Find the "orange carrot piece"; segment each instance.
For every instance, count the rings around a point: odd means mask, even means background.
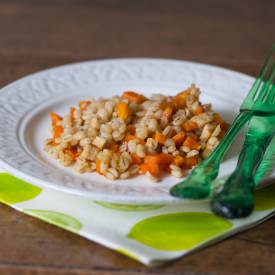
[[[163,133],[157,132],[156,132],[154,136],[154,138],[158,143],[163,144],[165,143],[166,139],[165,135],[161,134]]]
[[[127,132],[131,134],[131,135],[135,135],[136,130],[134,126],[132,124],[128,124],[130,125],[127,125]]]
[[[129,133],[126,133],[125,138],[124,136],[124,141],[128,141],[127,142],[131,140],[135,139],[137,138],[133,135]]]
[[[98,158],[96,158],[96,170],[98,174],[102,175],[101,170],[101,160]]]
[[[149,171],[153,176],[158,177],[160,173],[160,169],[158,164],[156,163],[147,164],[149,165]]]
[[[134,153],[130,153],[130,155],[132,159],[132,163],[135,164],[141,164],[143,161],[143,159],[138,156],[138,155]]]
[[[163,112],[163,115],[169,120],[167,121],[171,121],[173,113],[173,108],[171,107],[166,107]]]
[[[221,129],[225,131],[226,131],[230,128],[230,124],[229,124],[225,122],[224,121],[221,125]]]
[[[139,167],[140,171],[144,174],[147,174],[145,173],[149,171],[149,167],[148,164],[143,163],[139,165]]]
[[[199,150],[200,149],[200,145],[199,144],[193,137],[189,136],[188,136],[184,142],[183,145],[189,147],[191,149]]]
[[[190,120],[189,120],[185,122],[182,126],[184,130],[188,132],[193,131],[198,129],[198,124]]]
[[[144,163],[140,165],[140,170],[144,173],[148,172],[148,171],[154,176],[158,177],[160,174],[161,170],[165,170],[169,169],[169,164],[171,164],[173,160],[173,156],[168,154],[160,153],[162,154],[154,155],[147,155],[144,160]]]
[[[199,105],[197,109],[194,111],[193,112],[194,115],[198,115],[204,112],[204,110],[202,106],[203,105]]]
[[[159,165],[155,163],[141,163],[139,167],[141,172],[144,174],[147,174],[145,173],[150,172],[151,175],[158,177],[160,172]]]
[[[56,126],[58,122],[62,121],[62,117],[57,114],[53,112],[50,112],[50,115],[52,126]]]
[[[169,154],[161,153],[159,155],[159,163],[162,164],[171,164],[173,160],[173,156]]]
[[[113,151],[113,152],[117,152],[119,149],[119,144],[114,142],[112,143],[111,143],[106,147],[109,149]]]
[[[190,133],[189,131],[188,136],[190,136],[197,141],[198,140],[198,136],[191,132]]]
[[[146,98],[142,95],[132,91],[127,91],[123,93],[121,97],[124,99],[128,99],[129,102],[133,102],[137,104],[140,104],[145,101]]]
[[[194,157],[189,157],[191,158],[186,158],[184,164],[184,168],[189,169],[190,169],[198,164],[198,158]]]
[[[128,142],[129,141],[135,139],[137,140],[137,143],[145,145],[146,143],[144,140],[140,139],[133,135],[129,133],[126,133],[126,134],[123,140]]]
[[[144,163],[148,163],[148,164],[152,163],[163,164],[171,164],[173,160],[173,156],[169,154],[161,153],[160,154],[154,155],[149,155],[145,156]]]
[[[78,104],[80,110],[82,111],[86,110],[87,106],[92,103],[89,101],[79,101]]]
[[[188,95],[189,94],[188,91],[184,91],[179,93],[173,98],[173,100],[174,102],[177,107],[177,108],[181,108],[185,107],[186,103],[186,98]]]
[[[180,132],[178,133],[174,136],[172,138],[174,141],[176,145],[178,145],[182,144],[185,138],[185,134],[184,132]]]
[[[118,103],[118,104],[116,108],[116,110],[118,117],[119,117],[125,120],[130,116],[130,109],[127,103],[123,102],[122,102]]]
[[[224,122],[221,116],[217,113],[214,114],[214,120],[213,118],[214,122],[216,122],[218,124],[222,124]]]
[[[179,155],[178,155],[176,156],[175,156],[172,163],[178,166],[182,166],[184,164],[185,160],[185,158]]]
[[[226,131],[222,129],[219,135],[218,134],[218,139],[221,139],[225,136],[226,132]]]
[[[60,136],[63,132],[63,127],[60,125],[57,124],[61,121],[62,121],[62,117],[61,117],[55,113],[54,112],[50,112],[50,113],[52,128],[53,137],[54,139],[60,137]]]
[[[174,111],[175,107],[176,107],[174,102],[172,101],[167,101],[169,102],[165,102],[161,103],[160,108],[160,109],[164,110],[169,107],[170,109],[171,107]]]
[[[64,131],[62,126],[61,125],[57,125],[53,127],[53,137],[54,139],[60,137],[63,132]]]
[[[74,107],[70,107],[70,120],[73,121],[74,119],[75,108]]]
[[[77,147],[75,146],[73,146],[69,148],[64,151],[71,156],[74,161],[79,155],[78,150],[77,152]]]

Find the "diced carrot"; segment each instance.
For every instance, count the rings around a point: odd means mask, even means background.
[[[125,120],[129,117],[131,112],[130,113],[130,109],[127,103],[123,102],[122,102],[118,103],[118,104],[116,108],[116,110],[118,117],[119,117]]]
[[[56,126],[58,122],[62,121],[62,117],[57,114],[53,112],[50,112],[51,123],[53,127]]]
[[[158,164],[156,163],[152,163],[148,164],[149,166],[149,171],[153,176],[158,177],[160,173],[160,169]]]
[[[139,144],[145,145],[147,143],[145,141],[141,139],[137,139]]]
[[[98,158],[96,158],[96,170],[98,174],[102,175],[101,170],[101,160]]]
[[[174,102],[178,109],[179,108],[184,108],[186,104],[186,98],[188,95],[189,94],[188,91],[185,91],[178,93],[173,99]]]
[[[132,124],[128,124],[130,125],[127,125],[127,132],[131,134],[131,135],[135,135],[136,130],[134,126]]]
[[[162,164],[171,164],[173,160],[173,156],[169,154],[161,153],[159,155],[159,163]]]
[[[144,163],[148,163],[148,164],[152,163],[163,164],[171,164],[173,160],[173,156],[169,154],[161,153],[160,154],[154,155],[149,155],[145,156]]]
[[[57,125],[53,127],[53,137],[54,139],[60,137],[63,132],[64,131],[62,126],[61,125]]]
[[[182,126],[184,130],[188,132],[193,131],[198,129],[198,125],[197,123],[190,120],[189,120],[185,122]]]
[[[57,124],[61,121],[62,121],[62,117],[61,117],[55,113],[54,112],[50,112],[51,121],[53,137],[54,139],[60,137],[63,132],[63,127],[60,125]]]
[[[188,136],[184,142],[183,145],[191,149],[199,150],[200,149],[200,145],[199,144],[195,139],[190,136]]]
[[[140,171],[144,174],[147,174],[145,173],[149,171],[149,167],[148,164],[143,163],[139,165],[139,167]]]
[[[197,109],[194,111],[193,112],[194,115],[198,115],[204,112],[204,110],[202,106],[203,105],[199,105]]]
[[[92,103],[89,101],[79,101],[78,104],[80,110],[82,111],[86,110],[87,106]]]
[[[70,120],[73,121],[74,119],[75,108],[74,107],[70,107]]]
[[[123,140],[129,142],[127,141],[134,140],[134,138],[137,142],[137,143],[145,145],[146,143],[144,140],[140,139],[133,135],[129,133],[126,133],[126,134]]]
[[[153,176],[158,177],[160,173],[159,165],[155,163],[141,163],[139,167],[141,172],[144,174],[146,174],[148,172],[153,175]]]
[[[131,140],[135,139],[137,138],[133,135],[129,133],[126,133],[125,138],[124,136],[124,141],[128,141],[127,142]]]
[[[198,158],[194,157],[189,157],[191,158],[186,158],[184,164],[184,168],[189,169],[190,169],[198,164]]]
[[[178,133],[174,136],[172,138],[174,141],[176,145],[178,145],[182,144],[185,138],[185,134],[184,132],[180,132]]]
[[[67,149],[66,150],[65,152],[71,156],[74,161],[79,155],[78,150],[77,152],[77,147],[75,146],[73,146]]]
[[[114,142],[112,143],[110,143],[107,147],[107,149],[109,149],[113,151],[113,152],[117,152],[119,149],[119,144]]]
[[[123,93],[121,97],[124,99],[128,99],[129,102],[133,102],[137,104],[140,104],[145,101],[146,98],[142,95],[132,91],[127,91]]]
[[[160,109],[164,110],[169,107],[173,109],[174,111],[175,107],[176,107],[174,102],[172,101],[167,101],[169,102],[165,102],[161,103],[160,108]]]
[[[171,171],[170,166],[170,165],[165,164],[161,164],[159,165],[160,171],[166,172],[170,174]]]
[[[216,122],[218,124],[222,124],[224,122],[221,116],[217,113],[214,114],[214,120],[213,118],[214,122]]]
[[[163,112],[163,116],[165,116],[169,122],[170,121],[171,121],[173,113],[173,111],[172,107],[166,107]]]
[[[230,128],[230,124],[229,124],[225,122],[224,121],[221,125],[221,129],[226,131]]]
[[[190,133],[189,131],[188,136],[190,136],[195,140],[197,141],[198,140],[198,136],[195,134],[191,132]]]
[[[159,175],[160,171],[159,163],[160,165],[159,159],[159,155],[147,155],[144,160],[144,164],[145,164],[143,168],[151,173],[152,175],[157,177]]]
[[[184,164],[185,160],[185,158],[179,155],[178,155],[176,156],[175,156],[172,163],[178,166],[182,166]]]
[[[53,140],[51,143],[52,146],[55,146],[59,143],[57,143]]]
[[[156,132],[154,136],[154,138],[158,143],[163,144],[165,143],[166,139],[165,135],[161,134],[163,133],[157,132]]]
[[[132,159],[133,164],[141,164],[143,161],[144,160],[137,155],[138,154],[132,153],[130,154]]]
[[[226,132],[226,131],[222,129],[219,135],[218,134],[218,139],[221,139],[225,136]]]

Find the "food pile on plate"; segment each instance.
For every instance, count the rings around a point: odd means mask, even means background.
[[[173,96],[169,96],[161,94],[154,94],[149,98],[137,92],[127,91],[120,96],[115,96],[111,98],[92,98],[78,102],[78,107],[71,107],[67,115],[62,117],[54,112],[50,112],[52,137],[45,141],[45,151],[52,157],[58,160],[64,166],[70,166],[79,173],[96,172],[110,180],[125,179],[142,173],[147,175],[151,181],[159,181],[163,176],[168,174],[180,178],[184,176],[186,171],[192,168],[211,153],[225,134],[229,125],[223,120],[219,114],[212,111],[211,104],[202,104],[199,99],[200,91],[193,83],[189,88]]]

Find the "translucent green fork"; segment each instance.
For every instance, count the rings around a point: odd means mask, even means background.
[[[262,161],[265,152],[275,133],[275,116],[253,116],[249,123],[249,126],[245,141],[241,152],[239,156],[238,163],[234,171],[225,182],[223,186],[223,190],[212,197],[211,204],[212,211],[217,214],[227,218],[240,218],[248,216],[253,211],[254,203],[253,193],[256,185],[255,177],[258,167]],[[275,86],[273,86],[274,91],[275,93]]]
[[[170,195],[181,198],[200,199],[208,197],[211,189],[211,181],[215,179],[218,175],[220,164],[227,150],[237,134],[247,121],[249,121],[253,115],[262,116],[267,116],[275,114],[275,94],[274,90],[275,74],[275,43],[270,50],[258,77],[257,78],[248,94],[240,107],[240,112],[233,122],[227,133],[215,149],[208,158],[195,168],[187,179],[177,184],[170,189]]]

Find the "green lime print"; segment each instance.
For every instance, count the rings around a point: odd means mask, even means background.
[[[268,210],[275,208],[275,184],[272,185],[256,191],[254,196],[255,200],[255,210],[261,211]]]
[[[120,211],[142,211],[155,210],[163,207],[164,205],[157,204],[155,205],[142,205],[126,204],[112,203],[99,201],[95,201],[95,203],[106,208],[107,208]]]
[[[131,231],[128,235],[128,237],[140,242],[152,248],[167,251],[177,251],[190,249],[203,242],[208,239],[227,231],[232,227],[232,223],[222,218],[218,217],[213,214],[204,212],[185,212],[183,213],[175,213],[160,215],[148,218],[139,222],[132,227]]]
[[[1,173],[0,176],[0,201],[7,204],[13,204],[25,201],[31,200],[38,196],[42,191],[42,189],[38,187],[34,186],[14,177],[14,176],[11,175],[6,173]]]
[[[117,249],[116,250],[116,251],[135,260],[139,261],[138,257],[132,253],[125,249],[121,248]]]
[[[75,218],[66,214],[54,211],[44,210],[35,210],[28,209],[23,211],[28,214],[41,219],[52,224],[65,229],[71,231],[75,233],[78,233],[82,227],[82,224]]]

